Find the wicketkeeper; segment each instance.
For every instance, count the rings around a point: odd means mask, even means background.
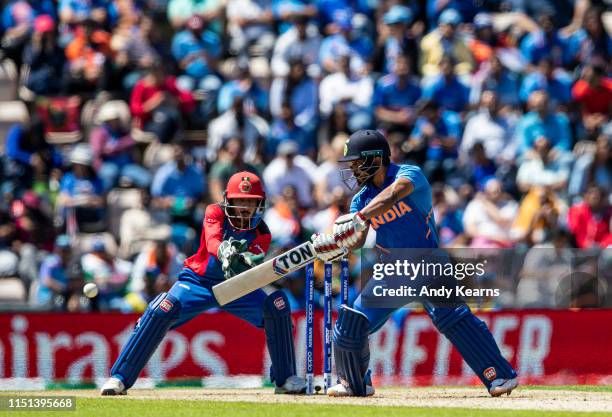
[[[270,246],[271,236],[268,228],[262,219],[265,206],[265,195],[262,184],[257,175],[249,172],[241,172],[232,176],[227,185],[222,203],[209,205],[206,209],[199,251],[186,260],[176,282],[168,293],[162,293],[153,300],[137,323],[134,330],[111,370],[111,378],[102,386],[101,395],[125,395],[128,389],[132,387],[143,368],[168,331],[185,323],[202,312],[219,306],[211,290],[214,285],[261,263]],[[289,302],[283,291],[276,291],[268,296],[261,288],[220,308],[264,330],[271,359],[271,378],[275,385],[275,394],[297,394],[305,392],[305,380],[296,376],[296,368],[291,316]]]

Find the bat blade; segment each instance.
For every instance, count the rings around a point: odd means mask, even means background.
[[[277,280],[290,273],[300,269],[316,259],[316,252],[311,242],[306,242],[265,262],[220,283],[213,287],[213,292],[219,305],[225,305],[243,296],[267,285]]]

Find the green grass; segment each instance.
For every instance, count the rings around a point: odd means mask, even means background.
[[[50,412],[9,412],[1,415],[9,417],[31,416],[118,417],[168,416],[177,417],[282,417],[288,416],[295,417],[392,417],[396,416],[409,417],[539,417],[545,416],[566,417],[609,417],[609,413],[588,413],[549,411],[515,410],[497,410],[450,408],[421,408],[336,405],[306,404],[232,403],[188,400],[160,400],[117,398],[77,398],[77,410],[73,412],[66,411]]]

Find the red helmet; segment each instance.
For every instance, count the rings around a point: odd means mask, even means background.
[[[261,180],[256,174],[247,171],[243,171],[233,175],[229,180],[224,193],[224,200],[221,205],[231,225],[238,230],[249,230],[257,227],[262,218],[265,207],[265,194]],[[236,209],[241,208],[233,203],[229,202],[233,199],[255,199],[259,200],[254,214],[249,218],[244,218],[236,213]]]
[[[241,198],[250,198],[265,199],[265,194],[261,180],[256,174],[247,171],[243,171],[233,175],[228,181],[226,189],[226,199]]]

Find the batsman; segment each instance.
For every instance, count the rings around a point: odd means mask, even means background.
[[[345,250],[352,250],[363,246],[373,218],[386,220],[376,222],[376,246],[384,254],[395,248],[438,248],[438,238],[433,214],[431,188],[420,168],[412,165],[398,165],[390,162],[390,148],[383,134],[374,130],[363,130],[352,134],[346,142],[344,154],[340,161],[348,164],[348,168],[341,170],[342,177],[349,188],[361,188],[353,198],[349,213],[339,217],[335,222],[332,235],[313,235],[313,243],[319,257],[325,261],[333,260],[341,256]],[[436,328],[446,336],[486,387],[491,396],[509,395],[518,385],[516,372],[502,355],[492,335],[484,322],[477,318],[466,304],[460,300],[451,306],[423,298],[423,305]],[[327,391],[329,396],[369,396],[375,393],[370,376],[368,335],[378,331],[395,309],[391,308],[369,308],[363,305],[362,294],[356,300],[352,308],[345,305],[340,307],[333,333],[333,348],[339,383]],[[392,209],[394,215],[383,216]]]
[[[289,301],[283,291],[276,291],[268,295],[261,288],[221,307],[212,293],[213,286],[262,262],[271,242],[270,232],[262,218],[265,206],[265,195],[262,183],[256,174],[244,171],[233,175],[228,182],[222,203],[211,204],[206,208],[200,245],[197,253],[186,260],[176,282],[168,293],[162,293],[153,300],[137,323],[132,333],[111,370],[111,378],[102,386],[101,395],[125,395],[132,386],[153,353],[169,330],[180,326],[204,311],[218,307],[264,330],[271,361],[271,379],[275,384],[275,394],[298,394],[306,392],[305,380],[296,376],[296,366]]]

